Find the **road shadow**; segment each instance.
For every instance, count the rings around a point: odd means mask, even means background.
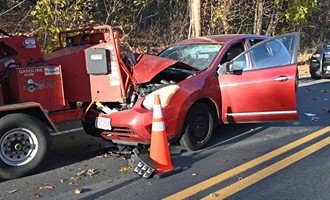
[[[90,159],[102,154],[102,153],[106,152],[113,147],[112,143],[101,138],[94,137],[87,135],[83,130],[74,132],[51,136],[51,145],[49,153],[43,164],[41,169],[32,175],[43,173],[49,171],[83,161],[84,160]],[[9,180],[0,179],[0,183]]]
[[[47,159],[44,166],[40,172],[44,172],[79,162],[88,159],[95,157],[105,152],[114,145],[109,141],[104,140],[100,138],[90,136],[81,131],[82,132],[68,133],[60,135],[52,136],[52,145],[49,157]]]

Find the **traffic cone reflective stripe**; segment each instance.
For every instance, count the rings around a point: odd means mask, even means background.
[[[165,126],[164,122],[159,122],[153,121],[152,128],[153,131],[154,129],[154,132],[158,132],[165,131]]]
[[[151,141],[150,152],[150,156],[153,161],[154,161],[157,167],[156,172],[166,172],[171,170],[174,168],[171,162],[166,132],[165,123],[163,119],[162,112],[159,95],[155,96],[153,112],[152,129]]]
[[[163,118],[162,113],[161,104],[159,103],[160,104],[156,104],[156,102],[154,102],[153,113],[153,120],[158,120]],[[158,96],[159,99],[159,96],[157,95],[155,97],[156,99],[157,97]]]

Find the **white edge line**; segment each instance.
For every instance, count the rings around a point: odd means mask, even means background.
[[[79,128],[71,129],[63,131],[52,133],[49,135],[53,136],[60,135],[73,132],[80,131],[84,129],[81,127]]]

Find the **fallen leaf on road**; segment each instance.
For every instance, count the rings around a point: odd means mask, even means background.
[[[197,173],[193,173],[192,176],[197,176],[199,174]]]
[[[120,160],[126,160],[128,159],[124,156],[119,157]]]
[[[10,194],[14,193],[18,191],[18,189],[14,189],[6,191],[6,193]]]
[[[99,156],[95,156],[98,158],[119,158],[120,156],[120,154],[111,152],[109,152],[104,154],[103,154]]]
[[[111,158],[113,159],[118,158],[122,160],[127,160],[129,156],[133,153],[132,152],[126,149],[115,149],[108,151],[108,152],[98,156],[95,157],[98,158]]]
[[[59,179],[60,183],[64,183],[66,180],[67,179]]]
[[[92,177],[93,176],[97,173],[96,170],[92,169],[89,169],[86,171],[87,170],[83,170],[75,174],[75,177],[70,178],[73,179],[75,180],[78,179],[82,176],[88,176]]]
[[[211,198],[217,198],[218,195],[214,193],[213,193],[209,195]]]
[[[93,169],[89,169],[88,171],[87,169],[86,175],[90,176],[91,177],[96,174],[95,170]]]
[[[127,172],[131,172],[132,171],[131,167],[121,167],[120,170],[120,172],[126,173]]]
[[[34,193],[36,194],[32,194],[32,198],[35,199],[36,198],[40,198],[42,196],[39,194]]]
[[[78,194],[82,193],[82,189],[80,188],[76,188],[74,192],[76,193],[74,194]]]
[[[49,190],[57,187],[54,185],[41,185],[43,186],[39,186],[38,189],[43,190]]]
[[[76,174],[75,176],[80,176],[86,173],[86,170],[83,170],[77,173]]]

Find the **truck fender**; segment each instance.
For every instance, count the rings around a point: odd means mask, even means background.
[[[46,110],[41,106],[41,104],[34,102],[24,102],[26,103],[9,104],[0,106],[0,118],[9,114],[16,113],[22,113],[27,114],[33,116],[37,118],[44,123],[51,129],[55,130],[57,133],[58,131],[55,125],[49,117]]]

